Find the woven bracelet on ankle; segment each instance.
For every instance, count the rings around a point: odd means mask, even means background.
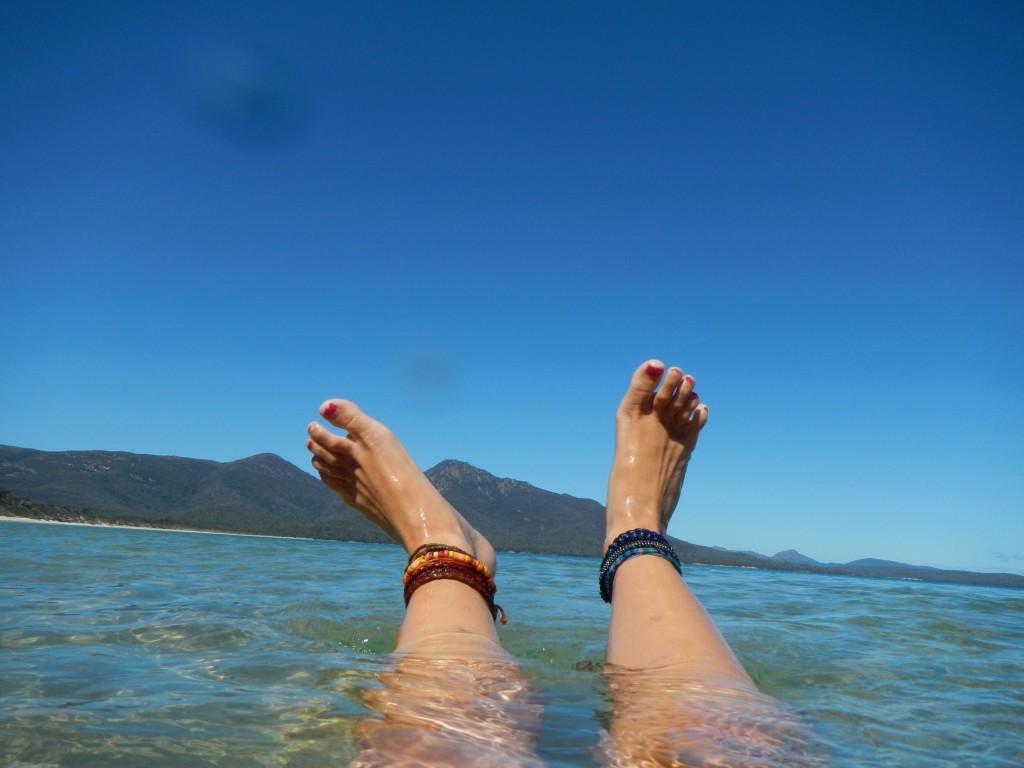
[[[446,550],[463,554],[472,557],[468,552],[452,545],[434,543],[422,545],[411,553],[408,559],[409,564],[424,554],[437,551]]]
[[[497,588],[489,570],[485,565],[465,551],[449,545],[427,544],[413,552],[403,575],[405,605],[408,604],[414,592],[422,585],[437,579],[450,579],[459,581],[476,590],[483,598],[495,621],[500,613],[502,625],[507,623],[507,617],[503,609],[493,601]]]
[[[681,567],[679,559],[671,545],[665,537],[655,531],[637,528],[627,531],[615,538],[608,548],[599,570],[599,588],[602,599],[606,602],[611,602],[613,585],[616,572],[623,562],[635,556],[649,554],[661,557],[669,561],[677,572],[681,574]]]
[[[458,562],[472,568],[487,578],[491,578],[491,573],[483,563],[462,550],[454,547],[441,547],[432,544],[433,548],[426,552],[424,546],[414,552],[407,565],[403,581],[407,581],[409,577],[419,569],[429,563],[437,561]]]
[[[663,552],[665,557],[670,560],[675,561],[676,557],[675,552],[667,542],[651,539],[636,541],[626,541],[610,547],[606,553],[605,557],[600,570],[602,576],[620,556],[639,545],[645,547],[653,548]]]
[[[470,586],[482,595],[487,602],[494,600],[490,583],[477,573],[455,564],[446,564],[438,563],[420,570],[405,584],[403,592],[406,606],[414,593],[422,585],[438,579],[450,579],[459,581]]]

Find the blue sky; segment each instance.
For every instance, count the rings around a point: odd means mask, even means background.
[[[458,4],[183,4],[23,4],[8,8],[0,35],[0,233],[5,319],[1,327],[0,442],[49,450],[110,449],[230,460],[269,450],[307,468],[303,429],[325,396],[350,396],[394,427],[423,467],[450,456],[557,491],[602,499],[613,434],[612,412],[633,365],[652,355],[693,372],[712,415],[670,532],[694,542],[770,552],[792,547],[824,561],[870,556],[973,569],[1024,571],[1022,268],[1024,249],[1024,10],[1018,3]]]

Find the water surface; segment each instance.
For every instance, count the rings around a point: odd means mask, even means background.
[[[0,522],[0,766],[342,766],[357,753],[353,734],[373,722],[370,705],[392,666],[388,657],[402,612],[400,577],[405,558],[397,548],[378,545]],[[1024,592],[1004,589],[691,566],[686,577],[760,687],[811,728],[806,754],[824,754],[838,766],[1024,766]],[[608,679],[601,672],[609,611],[597,596],[595,559],[509,553],[500,555],[499,599],[511,618],[499,631],[507,648],[522,660],[522,674],[541,705],[535,742],[540,761],[553,766],[593,765],[612,718]]]

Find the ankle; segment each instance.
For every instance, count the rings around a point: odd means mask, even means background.
[[[659,504],[653,499],[641,498],[637,496],[628,496],[621,502],[609,502],[607,510],[607,521],[604,547],[605,551],[616,537],[629,530],[640,528],[654,531],[664,535],[665,529]]]
[[[606,552],[611,545],[618,536],[627,531],[639,528],[654,531],[664,536],[666,535],[666,529],[659,523],[651,522],[649,525],[638,521],[633,521],[629,524],[625,525],[610,526],[606,531],[606,534],[604,539],[602,552]]]
[[[461,530],[453,529],[432,529],[425,534],[421,532],[417,535],[403,538],[403,545],[407,553],[411,555],[417,549],[428,544],[445,544],[462,550],[477,558],[477,553],[473,542],[466,537]]]

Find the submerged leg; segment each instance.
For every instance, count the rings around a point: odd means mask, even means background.
[[[367,720],[359,730],[363,748],[356,765],[465,765],[472,754],[490,765],[527,765],[536,762],[531,749],[539,710],[512,657],[501,646],[487,601],[474,588],[453,579],[438,579],[425,584],[412,593],[398,637],[393,671],[381,676],[384,689],[367,692],[367,703],[381,715]],[[497,562],[493,548],[434,488],[393,433],[347,400],[328,400],[319,409],[324,419],[348,434],[340,436],[315,422],[309,425],[307,446],[322,480],[348,504],[384,530],[410,554],[424,544],[443,544],[464,550],[494,573]]]

